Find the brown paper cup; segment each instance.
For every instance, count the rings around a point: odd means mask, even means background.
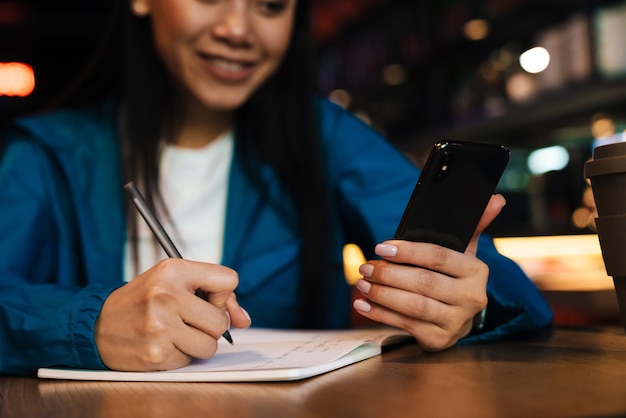
[[[617,297],[623,324],[626,332],[626,142],[622,142],[598,147],[594,149],[593,158],[584,165],[584,176],[590,180],[593,194],[599,216],[596,220],[598,236],[607,273],[613,277]]]
[[[584,176],[590,180],[595,201],[599,216],[626,215],[626,142],[622,142],[598,147],[594,149],[593,159],[587,162],[584,167]]]

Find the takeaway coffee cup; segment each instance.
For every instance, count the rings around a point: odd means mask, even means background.
[[[597,147],[593,151],[593,158],[584,165],[584,177],[590,180],[592,190],[598,213],[596,224],[602,254],[607,274],[613,277],[617,297],[623,324],[626,332],[626,141]]]

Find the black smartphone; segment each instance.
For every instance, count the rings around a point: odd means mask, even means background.
[[[443,141],[434,145],[427,159],[395,234],[394,239],[434,243],[460,252],[464,252],[497,185],[509,160],[510,152],[506,146],[494,144],[454,141]]]

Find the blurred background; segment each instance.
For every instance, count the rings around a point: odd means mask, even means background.
[[[368,122],[419,164],[435,142],[444,139],[500,143],[511,147],[512,159],[498,188],[508,201],[505,211],[489,229],[501,251],[520,263],[553,305],[559,324],[600,324],[620,322],[611,277],[607,278],[595,232],[593,195],[583,176],[583,167],[596,145],[626,140],[626,0],[312,0],[320,92]],[[55,98],[80,75],[103,34],[111,6],[108,0],[0,0],[0,118],[36,111]]]

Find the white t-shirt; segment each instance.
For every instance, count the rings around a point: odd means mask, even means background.
[[[164,228],[182,255],[186,259],[220,264],[222,257],[228,178],[233,152],[233,132],[228,132],[201,149],[186,148],[168,144],[164,146],[160,163],[160,175],[159,182],[161,193],[175,227],[175,229],[162,213],[156,213]],[[152,233],[141,216],[138,216],[138,237],[139,267],[136,271],[140,274],[167,256],[160,246],[156,245]],[[125,247],[125,281],[131,280],[136,276],[129,241]]]

